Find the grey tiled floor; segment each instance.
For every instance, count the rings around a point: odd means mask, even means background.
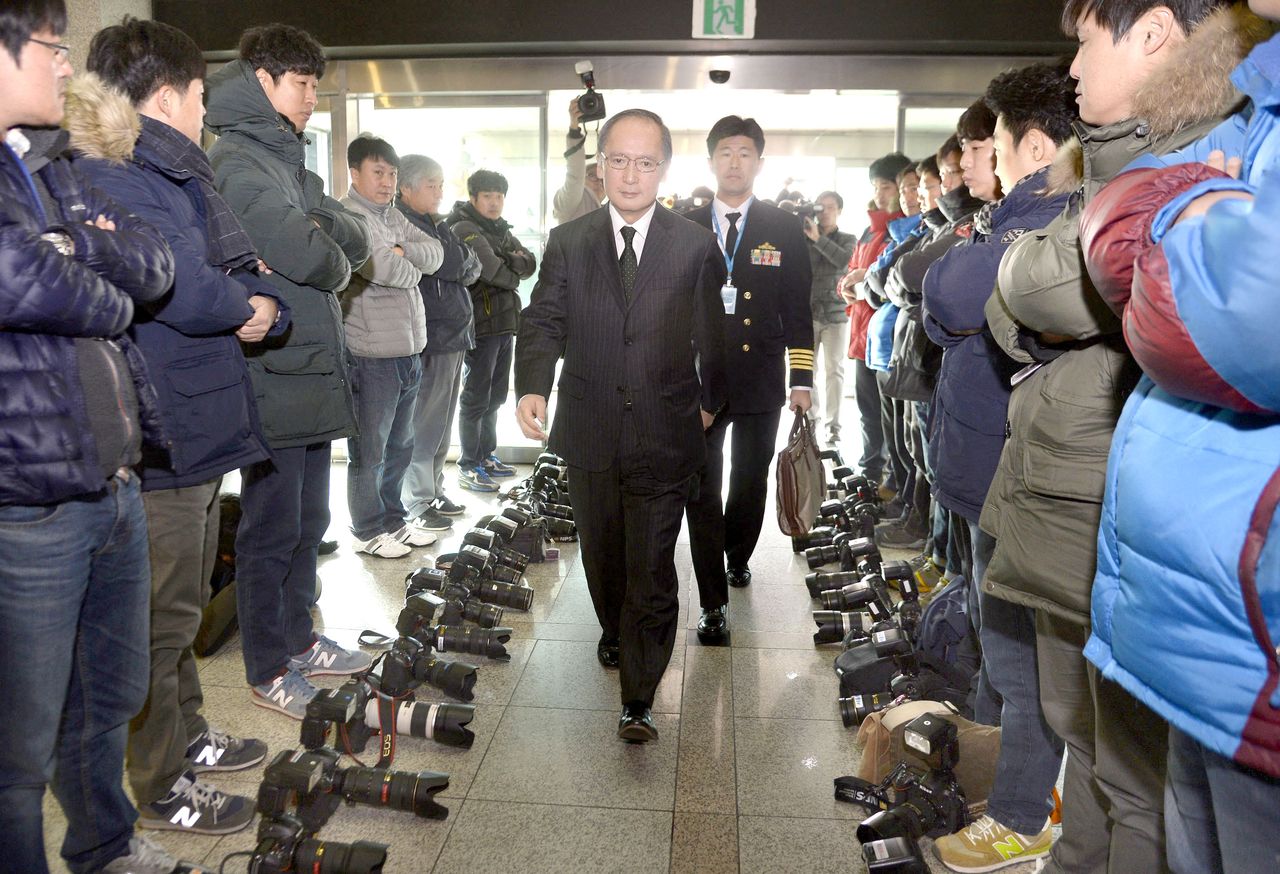
[[[813,649],[812,604],[801,582],[805,567],[767,519],[750,588],[731,591],[732,648],[703,648],[682,634],[654,705],[660,741],[644,746],[622,745],[614,735],[619,704],[616,673],[599,668],[593,650],[599,634],[575,544],[562,546],[560,560],[532,568],[529,576],[538,593],[530,613],[507,612],[514,635],[507,664],[472,657],[479,667],[473,749],[461,750],[409,739],[400,742],[395,768],[448,771],[451,785],[440,797],[451,813],[446,821],[419,820],[409,814],[343,806],[320,834],[329,840],[375,840],[390,845],[386,872],[706,872],[865,872],[855,834],[857,811],[833,800],[831,778],[855,771],[860,750],[838,718],[832,648]],[[402,601],[404,576],[427,556],[454,548],[457,534],[404,560],[361,559],[350,551],[342,465],[333,468],[333,528],[343,547],[320,564],[324,589],[316,618],[326,634],[350,646],[364,627],[390,631]],[[298,724],[250,704],[237,637],[200,665],[207,717],[227,730],[264,739],[273,752],[298,746]],[[214,867],[229,853],[252,849],[256,830],[220,838],[150,833],[177,856]],[[684,628],[696,626],[698,607],[685,534],[677,550]],[[65,823],[56,804],[46,797],[46,841],[54,868]],[[210,780],[227,791],[253,795],[262,767]],[[495,503],[492,498],[454,490],[472,513],[454,527],[458,534]],[[244,871],[241,858],[226,869]]]

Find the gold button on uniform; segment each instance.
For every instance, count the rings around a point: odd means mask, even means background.
[[[742,351],[745,352],[749,352],[750,350],[750,345],[748,344],[743,344],[742,347]]]
[[[753,321],[749,318],[745,318],[744,321],[744,325],[747,326],[751,326],[752,322]]]
[[[748,300],[752,299],[752,293],[748,291],[743,293],[744,299]]]

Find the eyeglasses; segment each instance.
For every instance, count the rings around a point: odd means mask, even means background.
[[[67,62],[69,58],[71,47],[67,45],[45,41],[34,37],[28,37],[27,41],[41,45],[53,51],[53,59],[56,64],[61,64]]]
[[[616,171],[624,171],[633,164],[639,173],[653,173],[666,161],[657,161],[649,157],[632,158],[622,154],[614,154],[603,157],[608,167]]]

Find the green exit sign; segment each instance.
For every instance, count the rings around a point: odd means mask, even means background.
[[[693,26],[692,37],[702,39],[754,39],[754,30],[756,7],[755,0],[693,0]]]

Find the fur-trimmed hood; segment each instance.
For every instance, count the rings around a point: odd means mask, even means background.
[[[131,159],[141,128],[140,118],[125,95],[108,85],[94,73],[84,73],[73,78],[68,87],[66,98],[66,112],[63,124],[70,134],[72,148],[83,155],[116,164],[121,164]]]
[[[1207,121],[1225,118],[1237,108],[1243,98],[1230,81],[1230,75],[1256,45],[1270,38],[1272,27],[1241,3],[1216,9],[1187,38],[1140,88],[1133,101],[1134,115],[1131,119],[1099,128],[1083,128],[1082,138],[1087,141],[1116,139],[1138,131],[1156,143],[1176,137],[1192,127]],[[1059,150],[1049,177],[1048,191],[1051,195],[1077,190],[1086,178],[1084,147],[1079,139],[1073,138]]]

